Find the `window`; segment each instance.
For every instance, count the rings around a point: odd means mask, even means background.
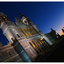
[[[8,20],[4,15],[3,17],[1,16],[4,21]]]
[[[7,18],[4,19],[7,20]]]
[[[38,40],[36,38],[35,41],[39,44],[37,45],[41,46]]]
[[[3,18],[5,18],[4,16]]]
[[[44,43],[48,46],[50,46],[47,41],[43,38]]]
[[[43,45],[46,47],[49,46],[42,40],[41,40]]]
[[[21,29],[18,29],[25,38],[26,36]]]
[[[29,36],[27,28],[24,29],[24,30],[27,36]]]
[[[43,44],[41,45],[46,48],[46,44],[42,41],[39,39],[37,40],[41,43],[39,44]]]
[[[39,40],[41,39],[37,39],[39,43],[43,50],[47,47],[46,46],[43,42],[42,44],[42,41]]]
[[[26,33],[25,29],[22,29],[22,31],[27,35],[25,36],[29,36],[27,32]]]
[[[13,37],[12,39],[11,37],[12,41],[14,41]]]
[[[21,37],[17,34],[17,35],[19,38]]]
[[[32,41],[38,49],[40,52],[41,50],[40,49],[34,40],[32,40]]]
[[[39,48],[37,44],[36,44],[34,40],[32,42],[37,46],[35,47]]]
[[[35,40],[38,44],[41,49],[45,49],[43,47],[38,40],[39,39],[35,39]]]
[[[29,36],[36,34],[37,34],[33,28],[21,28],[23,29],[18,29],[24,37]]]
[[[30,36],[32,35],[31,30],[30,32],[30,28],[27,29],[27,30]]]
[[[37,34],[33,28],[32,29],[33,33],[36,34]]]
[[[11,55],[10,51],[8,51],[8,54]]]
[[[36,34],[37,34],[35,30],[32,28],[30,28],[30,30],[33,35]]]
[[[37,53],[39,53],[36,48],[34,44],[30,41],[29,43],[34,49]]]
[[[41,39],[38,39],[39,43],[41,44],[43,43],[39,40]]]
[[[29,42],[31,46],[35,49],[35,46],[31,41]]]
[[[6,20],[8,19],[6,17],[2,17]]]
[[[26,19],[24,22],[27,24],[27,23]]]
[[[31,28],[30,30],[32,34],[33,36],[34,34],[33,29]]]

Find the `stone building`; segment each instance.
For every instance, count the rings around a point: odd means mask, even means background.
[[[56,31],[51,28],[51,32],[50,32],[46,34],[45,34],[52,43],[53,44],[57,42],[61,39],[60,36]]]
[[[0,49],[0,62],[14,62],[19,61],[17,62],[21,61],[22,63],[22,60],[15,50],[14,51],[13,45],[12,47],[9,43],[9,45],[1,46]]]
[[[43,52],[44,53],[45,53],[47,48],[49,48],[52,44],[52,43],[46,36],[46,35],[41,32],[36,26],[36,25],[33,24],[29,19],[28,17],[27,19],[27,17],[23,15],[18,12],[20,14],[21,18],[22,19],[16,18],[18,17],[15,18],[16,22],[16,25],[12,22],[8,20],[6,15],[1,12],[0,13],[0,28],[2,29],[3,33],[9,41],[8,45],[9,44],[10,45],[2,46],[0,50],[3,50],[1,51],[0,52],[1,55],[0,56],[2,61],[20,61],[28,62],[35,61],[36,57]],[[3,58],[1,57],[4,57],[4,60],[2,60]],[[13,60],[12,59],[13,57]]]

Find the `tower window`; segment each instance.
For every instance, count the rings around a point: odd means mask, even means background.
[[[3,18],[5,18],[4,16]]]
[[[24,22],[27,24],[27,23],[26,19]]]
[[[17,34],[17,35],[19,38],[21,37]]]
[[[4,19],[7,20],[7,18]]]
[[[12,39],[11,37],[12,41],[14,41],[13,37]]]
[[[7,17],[3,16],[3,18],[1,15],[1,17],[4,21],[8,20]]]

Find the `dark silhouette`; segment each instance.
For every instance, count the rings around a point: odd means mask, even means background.
[[[64,26],[62,29],[62,30],[64,34]]]

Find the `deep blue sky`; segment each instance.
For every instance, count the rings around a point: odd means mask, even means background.
[[[14,2],[10,3],[12,2],[6,3],[7,2],[4,3],[0,2],[0,12],[2,12],[7,15],[7,17],[10,21],[15,22],[15,17],[19,17],[20,18],[19,14],[17,12],[18,9],[20,13],[28,17],[41,31],[45,34],[49,32],[50,32],[50,28],[52,28],[58,32],[58,33],[62,32],[61,29],[64,25],[64,2],[35,2],[37,3],[31,2],[32,3],[28,2],[30,3],[26,2],[22,2],[18,3],[20,2],[12,3]],[[5,46],[7,44],[8,40],[7,39],[2,33],[1,28],[0,31],[0,42],[2,42]]]

